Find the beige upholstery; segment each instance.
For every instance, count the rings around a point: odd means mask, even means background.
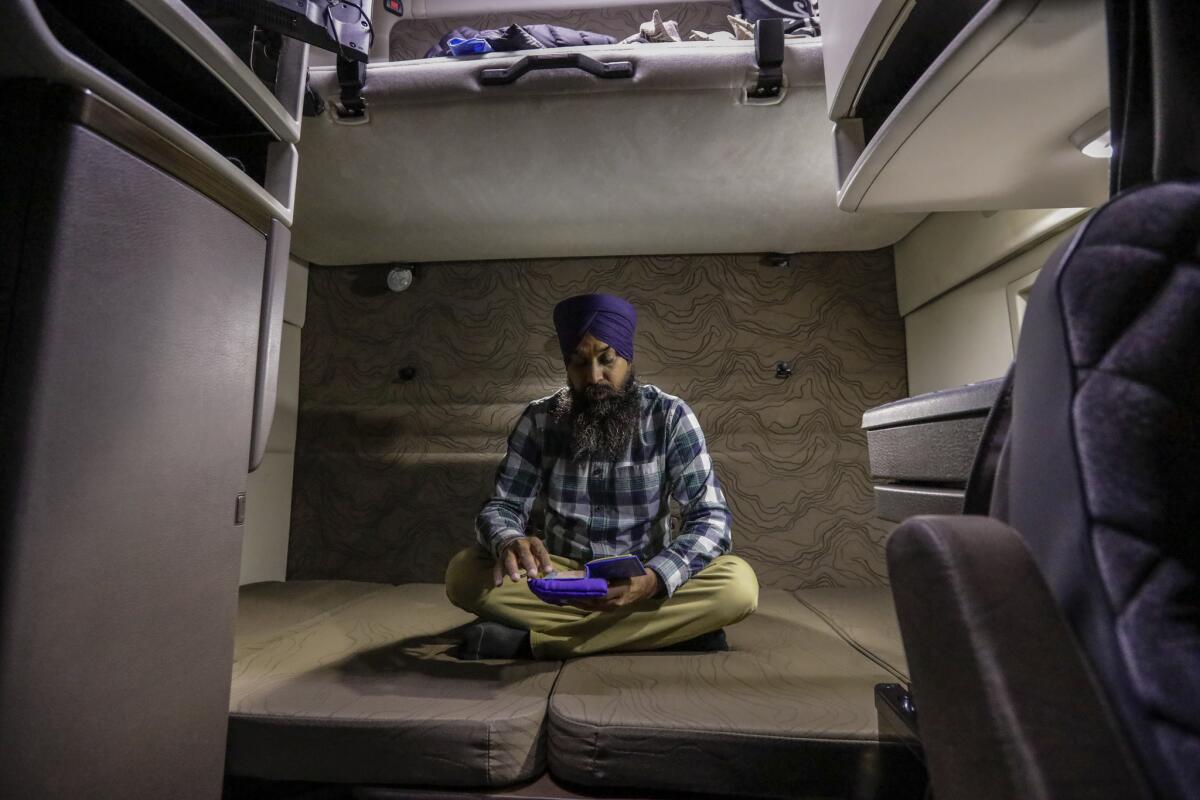
[[[711,654],[649,654],[600,656],[566,662],[550,703],[549,766],[554,777],[578,785],[704,791],[742,796],[858,796],[855,789],[875,779],[878,753],[873,684],[896,681],[894,675],[853,648],[821,616],[781,590],[763,590],[757,613],[727,631],[731,652]],[[895,659],[900,644],[892,610],[879,592],[849,590],[845,603],[834,596],[839,590],[825,590],[813,605],[825,607],[828,616]],[[872,632],[867,615],[873,606],[884,612],[886,623]]]
[[[310,627],[344,606],[386,588],[379,584],[349,581],[293,581],[289,582],[261,582],[242,587],[239,596],[238,616],[235,629],[235,663],[241,661],[243,656],[260,651],[263,647],[295,630]]]
[[[890,587],[855,587],[851,588],[826,588],[801,590],[795,594],[797,599],[820,617],[845,641],[894,676],[891,680],[908,681],[907,665]]]
[[[277,779],[337,782],[480,786],[503,785],[538,775],[543,769],[543,721],[559,663],[460,662],[445,654],[450,641],[444,634],[472,618],[447,603],[442,585],[416,584],[397,586],[348,582],[299,582],[249,584],[241,590],[231,701],[227,770],[230,774]]]
[[[389,585],[343,581],[294,581],[243,586],[239,607],[227,763],[230,774],[272,779],[435,786],[497,786],[532,778],[548,767],[555,778],[575,785],[724,793],[737,796],[857,796],[878,781],[896,779],[888,770],[899,750],[878,750],[874,684],[894,681],[906,668],[887,588],[802,590],[803,603],[782,590],[762,590],[757,613],[728,629],[730,653],[647,653],[595,656],[563,662],[459,662],[446,655],[448,632],[471,618],[450,605],[440,584]]]

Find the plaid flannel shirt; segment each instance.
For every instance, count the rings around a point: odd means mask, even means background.
[[[731,515],[695,415],[685,402],[651,385],[641,385],[642,422],[625,455],[617,460],[571,459],[569,429],[549,413],[558,394],[534,401],[524,410],[509,438],[507,452],[498,469],[493,496],[483,505],[476,522],[477,542],[494,555],[508,542],[525,535],[531,507],[540,492],[546,501],[543,534],[550,553],[583,562],[596,558],[632,553],[659,576],[668,596],[717,556],[731,549]],[[669,498],[674,498],[681,506],[682,524],[678,536],[671,540]]]

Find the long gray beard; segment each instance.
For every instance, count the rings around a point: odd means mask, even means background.
[[[598,386],[592,386],[580,393],[569,387],[560,393],[552,414],[555,419],[566,422],[571,432],[571,449],[573,458],[579,460],[588,457],[614,459],[624,454],[641,422],[640,387],[631,372],[623,387],[615,392]]]

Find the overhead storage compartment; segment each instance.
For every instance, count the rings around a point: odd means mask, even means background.
[[[1104,3],[1099,0],[995,0],[933,6],[947,12],[939,17],[921,5],[892,0],[855,0],[863,14],[832,11],[824,22],[827,49],[826,66],[831,81],[837,81],[828,98],[839,165],[838,207],[848,211],[913,210],[933,211],[1094,206],[1107,198],[1108,159],[1085,156],[1081,149],[1107,130],[1107,53]]]
[[[121,125],[122,145],[146,157],[164,152],[185,154],[170,160],[190,176],[198,172],[206,175],[200,188],[266,233],[272,219],[291,224],[300,111],[307,46],[291,43],[282,47],[276,79],[268,88],[198,16],[182,5],[112,0],[77,3],[64,0],[18,0],[4,9],[0,35],[0,79],[32,78],[82,89],[92,115],[111,108],[146,128],[135,134],[131,126]],[[84,124],[95,122],[85,115]]]
[[[820,41],[790,39],[784,47],[782,96],[762,102],[753,95],[759,73],[752,41],[667,43],[560,48],[534,58],[582,56],[605,65],[628,64],[632,77],[604,78],[573,67],[531,71],[508,85],[487,85],[486,77],[515,67],[529,52],[371,64],[366,70],[366,120],[347,125],[332,112],[305,122],[297,200],[296,253],[318,264],[638,254],[868,250],[893,244],[920,221],[920,214],[850,215],[835,208],[836,179],[825,102]],[[341,91],[333,68],[312,68],[310,85],[328,102]]]

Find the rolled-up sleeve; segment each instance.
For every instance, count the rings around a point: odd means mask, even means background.
[[[719,555],[729,552],[731,545],[731,514],[712,463],[699,422],[691,408],[681,401],[669,424],[666,465],[668,484],[671,494],[681,506],[682,522],[679,534],[666,548],[647,563],[647,567],[658,574],[669,597],[691,577]]]
[[[497,470],[493,494],[483,505],[476,519],[475,531],[478,544],[494,556],[507,542],[525,535],[530,509],[541,487],[541,458],[542,446],[541,433],[536,426],[536,408],[532,404],[525,409],[508,438],[506,453]]]

